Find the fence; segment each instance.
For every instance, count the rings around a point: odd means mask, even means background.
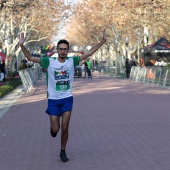
[[[110,66],[104,65],[99,67],[98,67],[97,71],[99,72],[99,77],[103,76],[101,75],[106,75],[115,77],[120,78],[126,78],[125,72],[125,68],[123,67],[116,66],[118,67],[114,66]]]
[[[42,72],[42,68],[37,64],[35,64],[34,68],[28,68],[24,70],[20,70],[19,73],[24,89],[27,93],[30,92],[30,91],[35,85],[38,80],[41,76]]]
[[[133,66],[131,70],[130,77],[129,79],[133,81],[145,83],[149,85],[151,85],[159,87],[168,88],[170,89],[170,68],[163,66],[162,67],[160,66],[137,67]]]
[[[109,57],[105,56],[105,60],[104,61],[100,61],[99,60],[98,65],[95,65],[95,69],[93,70],[97,70],[99,73],[99,77],[103,76],[104,75],[111,76],[119,78],[123,78],[127,77],[125,75],[125,60],[124,56],[120,55],[117,55],[114,60]]]

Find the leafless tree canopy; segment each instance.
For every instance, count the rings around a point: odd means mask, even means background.
[[[26,36],[26,47],[28,44],[31,49],[44,44],[52,43],[53,38],[58,35],[58,31],[64,29],[66,33],[65,37],[73,44],[82,45],[93,45],[102,36],[101,33],[105,28],[107,31],[107,43],[110,44],[118,43],[123,46],[125,43],[125,37],[128,37],[132,46],[142,46],[145,42],[144,38],[146,37],[146,29],[149,33],[149,42],[151,43],[157,40],[161,37],[165,37],[170,41],[170,0],[101,0],[103,1],[93,0],[68,1],[62,0],[0,0],[0,41],[1,49],[7,49],[7,56],[11,56],[15,53],[17,57],[20,52],[18,45],[18,37],[21,32],[24,32]]]
[[[144,28],[148,28],[150,36],[150,41],[154,41],[161,37],[165,37],[170,40],[170,0],[109,0],[104,0],[100,1],[94,0],[82,0],[81,3],[76,4],[74,8],[75,9],[68,25],[67,26],[67,37],[75,43],[92,43],[96,41],[102,29],[106,28],[110,43],[111,42],[116,39],[119,41],[124,41],[127,36],[130,38],[132,44],[136,43],[137,39],[141,39],[140,40],[142,44],[143,39],[139,37],[144,37]]]

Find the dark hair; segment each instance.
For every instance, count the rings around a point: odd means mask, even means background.
[[[59,45],[63,43],[68,45],[68,49],[69,47],[69,42],[68,41],[63,39],[64,40],[59,40],[57,44],[57,49]]]

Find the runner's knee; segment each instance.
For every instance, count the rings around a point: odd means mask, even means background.
[[[67,133],[68,131],[68,126],[66,125],[62,125],[62,131],[63,133]]]
[[[58,133],[59,129],[59,127],[53,127],[52,125],[52,129],[53,133]]]

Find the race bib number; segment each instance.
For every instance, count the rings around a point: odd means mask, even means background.
[[[66,91],[70,89],[69,74],[68,70],[57,70],[54,72],[54,76],[56,81],[56,91]]]
[[[56,85],[56,91],[66,91],[71,88],[70,87],[69,81],[65,81],[67,82],[57,82]]]

